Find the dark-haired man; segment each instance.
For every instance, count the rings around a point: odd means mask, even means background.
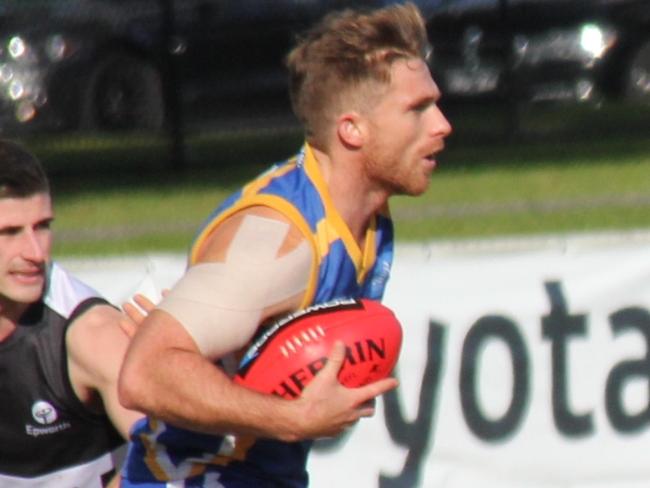
[[[51,260],[52,231],[50,227],[54,217],[48,180],[38,160],[18,144],[0,139],[0,397],[4,399],[0,404],[0,488],[49,487],[55,488],[117,486],[113,453],[123,442],[132,423],[142,415],[121,406],[117,399],[116,384],[119,369],[129,340],[118,324],[123,315],[89,287],[76,279]]]

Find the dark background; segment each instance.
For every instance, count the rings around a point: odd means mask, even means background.
[[[298,147],[302,137],[288,101],[283,59],[297,35],[329,11],[350,6],[374,7],[393,2],[382,0],[236,0],[15,0],[1,3],[0,10],[0,135],[22,140],[42,158],[52,174],[94,175],[107,172],[155,173],[171,177],[193,168],[284,158]],[[557,142],[585,138],[619,136],[646,137],[650,111],[650,2],[639,0],[419,0],[433,46],[431,69],[443,92],[442,106],[456,130],[449,146],[468,144],[506,144],[526,140]]]

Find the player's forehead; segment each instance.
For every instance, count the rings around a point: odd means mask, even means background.
[[[423,60],[416,58],[399,59],[393,63],[391,70],[391,81],[389,90],[403,97],[422,98],[431,98],[436,100],[440,98],[440,92],[438,86],[434,81],[427,65]]]
[[[16,197],[0,198],[0,228],[15,226],[19,227],[32,225],[45,220],[54,218],[50,194],[45,192],[23,197]]]

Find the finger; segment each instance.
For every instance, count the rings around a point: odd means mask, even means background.
[[[361,407],[368,408],[375,408],[376,404],[376,398],[372,398],[372,399],[366,401],[362,403]]]
[[[127,336],[131,338],[135,335],[137,322],[133,319],[132,314],[138,314],[136,307],[130,304],[123,304],[123,308],[125,312],[126,316],[122,318],[119,322],[119,326]]]
[[[327,362],[322,371],[327,371],[331,374],[338,375],[338,373],[342,367],[345,359],[346,349],[345,345],[341,340],[337,340],[333,345],[328,356]]]
[[[124,311],[130,320],[137,324],[141,323],[144,319],[145,315],[134,305],[128,302],[121,305]]]
[[[362,417],[366,418],[374,416],[375,412],[376,409],[375,409],[374,405],[370,406],[369,407],[367,403],[365,403],[358,409],[358,413],[360,418]]]
[[[370,417],[374,416],[376,409],[376,397],[397,387],[399,382],[394,378],[387,378],[370,384],[363,388],[362,394],[361,398],[365,398],[371,394],[371,398],[361,402],[357,409],[359,417]]]
[[[129,320],[119,320],[119,325],[123,332],[130,338],[131,338],[135,335],[136,329],[135,325]]]
[[[133,301],[139,306],[146,312],[150,312],[155,308],[155,304],[145,296],[141,294],[137,294],[133,296]]]
[[[398,380],[393,377],[388,377],[358,388],[354,389],[355,393],[358,395],[357,398],[358,404],[363,404],[383,394],[396,388],[399,384]]]

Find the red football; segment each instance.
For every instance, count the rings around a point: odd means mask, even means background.
[[[378,301],[363,299],[343,299],[310,307],[282,318],[265,329],[253,343],[242,358],[234,381],[255,390],[288,398],[296,398],[313,377],[324,366],[335,340],[342,340],[346,346],[346,358],[339,374],[339,381],[347,387],[358,387],[383,378],[391,374],[399,356],[402,340],[402,328],[394,313]]]

